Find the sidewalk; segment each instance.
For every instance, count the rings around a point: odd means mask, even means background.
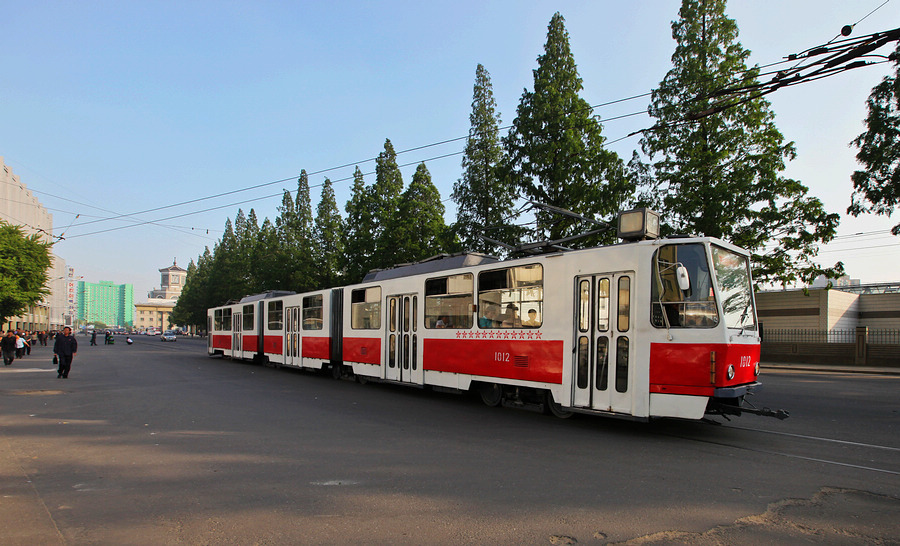
[[[794,363],[770,362],[764,361],[760,363],[763,373],[767,370],[786,370],[809,371],[841,373],[851,373],[900,376],[900,367],[883,366],[883,367],[867,366],[837,365]]]

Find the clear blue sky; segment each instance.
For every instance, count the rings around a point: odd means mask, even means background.
[[[369,173],[386,137],[400,151],[466,135],[475,69],[480,62],[489,70],[504,125],[511,122],[523,90],[530,87],[552,13],[563,13],[588,103],[598,104],[651,91],[667,72],[674,47],[670,28],[680,1],[618,1],[290,2],[108,1],[61,2],[4,1],[0,55],[0,156],[53,213],[55,234],[66,232],[55,251],[89,281],[133,282],[139,302],[159,281],[158,269],[177,261],[184,267],[220,238],[226,217],[234,217],[238,207],[274,219],[283,189],[295,190],[300,169],[313,173],[349,163]],[[865,101],[873,85],[891,71],[886,63],[771,94],[778,127],[799,151],[785,174],[803,181],[830,211],[844,213],[849,203],[855,151],[847,144],[862,131]],[[880,5],[884,0],[731,0],[727,12],[739,23],[741,44],[752,51],[751,63],[765,64],[824,42]],[[821,262],[844,261],[850,275],[866,282],[899,281],[900,241],[886,233],[893,221],[871,216],[843,221],[839,239],[822,249]],[[424,160],[445,200],[461,172],[459,155],[428,160],[461,151],[462,141],[400,155],[407,184],[417,163]],[[900,0],[893,0],[855,27],[855,37],[900,25]],[[311,176],[313,206],[319,203],[319,185],[327,174],[332,180],[342,209],[348,197],[353,166]],[[650,124],[645,115],[604,123],[604,133],[611,141]],[[647,110],[646,97],[597,111],[604,118]],[[626,161],[639,143],[634,136],[612,146]],[[214,199],[205,197],[267,183],[267,187]],[[97,220],[135,212],[140,222],[159,222],[130,227],[134,219]],[[142,214],[146,210],[196,199],[193,203]],[[448,200],[448,221],[456,217],[453,203]]]

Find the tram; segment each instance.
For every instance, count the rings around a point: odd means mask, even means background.
[[[619,214],[619,244],[588,249],[560,251],[506,260],[470,253],[439,257],[371,273],[359,284],[300,294],[272,291],[208,310],[208,354],[275,365],[325,371],[335,376],[442,390],[477,392],[486,405],[542,408],[560,417],[581,413],[640,419],[663,417],[701,419],[708,415],[739,415],[746,412],[785,418],[787,412],[753,408],[746,399],[759,385],[760,344],[748,252],[724,241],[707,237],[657,239],[659,219],[651,210],[642,209]]]

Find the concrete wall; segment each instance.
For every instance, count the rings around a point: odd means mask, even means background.
[[[900,328],[900,293],[890,293],[886,294],[864,294],[860,295],[859,319],[859,325],[871,328],[879,328],[896,329]]]
[[[759,321],[763,324],[765,329],[825,329],[827,324],[825,311],[822,304],[823,290],[811,290],[806,294],[799,290],[777,292],[761,292],[756,294],[757,310]]]
[[[900,293],[868,294],[858,294],[837,290],[811,289],[806,293],[800,290],[761,292],[756,295],[758,317],[766,329],[809,329],[830,330],[839,329],[850,330],[860,326],[883,329],[900,329]]]

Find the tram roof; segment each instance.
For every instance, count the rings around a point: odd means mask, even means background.
[[[239,303],[244,303],[285,296],[292,295],[297,292],[291,291],[286,291],[272,290],[258,294],[245,296],[241,299]]]
[[[471,253],[441,254],[418,262],[407,264],[401,264],[389,269],[370,271],[362,281],[366,282],[384,280],[466,267],[499,262],[499,258],[479,253],[469,252]]]

